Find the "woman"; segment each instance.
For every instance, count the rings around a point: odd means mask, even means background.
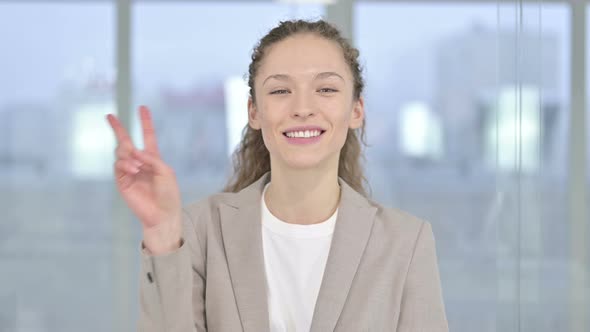
[[[254,50],[249,70],[248,125],[234,160],[235,174],[225,191],[183,208],[173,170],[161,160],[149,111],[144,107],[139,108],[146,150],[137,150],[124,129],[113,115],[107,116],[119,142],[116,152],[115,172],[118,189],[143,226],[140,319],[140,331],[299,331],[429,331],[448,331],[439,277],[434,240],[430,224],[401,211],[384,207],[366,198],[361,162],[365,120],[362,79],[357,52],[333,26],[323,21],[311,22],[298,20],[283,22],[264,36]]]

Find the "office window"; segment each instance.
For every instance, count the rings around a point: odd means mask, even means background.
[[[376,200],[408,211],[431,222],[436,238],[447,314],[453,331],[513,331],[519,325],[535,331],[555,331],[567,326],[568,296],[562,291],[568,282],[568,225],[554,220],[566,220],[565,182],[569,101],[569,13],[565,4],[525,4],[521,11],[517,2],[499,5],[495,3],[392,3],[361,1],[355,5],[355,37],[366,66],[366,101],[369,145],[368,158],[369,177]]]
[[[106,112],[113,112],[114,72],[114,14],[112,5],[107,2],[79,3],[0,2],[0,43],[2,47],[0,66],[0,187],[0,285],[0,331],[111,331],[111,291],[113,283],[111,248],[112,202],[115,197],[111,176],[113,143],[103,117]],[[97,137],[103,137],[99,145]]]

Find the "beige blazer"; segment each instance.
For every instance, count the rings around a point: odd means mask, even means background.
[[[184,208],[183,243],[177,251],[163,256],[151,256],[143,249],[141,256],[139,331],[177,332],[184,331],[235,332],[269,332],[269,315],[262,243],[260,199],[264,186],[270,179],[270,173],[266,173],[259,180],[238,193],[218,193]],[[436,332],[449,331],[441,290],[434,238],[430,224],[399,210],[383,207],[365,198],[340,178],[341,200],[330,250],[312,319],[311,332],[337,331]]]

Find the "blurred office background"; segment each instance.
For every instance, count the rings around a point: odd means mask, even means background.
[[[0,0],[0,331],[37,332],[98,331],[134,331],[137,326],[140,228],[114,188],[112,171],[114,138],[103,115],[115,112],[130,129],[141,147],[136,106],[151,105],[163,158],[177,171],[185,204],[220,190],[229,174],[229,155],[246,120],[245,76],[252,48],[258,39],[281,20],[293,18],[325,18],[337,24],[359,49],[365,67],[367,124],[369,144],[367,170],[375,199],[387,206],[401,208],[430,221],[436,237],[444,297],[452,332],[490,331],[590,331],[589,278],[589,138],[587,49],[589,42],[587,1],[578,0],[520,1],[418,1],[258,1]]]

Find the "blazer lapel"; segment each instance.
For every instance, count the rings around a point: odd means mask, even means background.
[[[314,310],[310,332],[317,332],[334,331],[337,322],[346,300],[351,285],[369,238],[377,208],[370,205],[367,199],[355,191],[339,177],[339,182],[341,186],[341,196],[337,219],[320,289]]]
[[[226,252],[231,280],[244,332],[269,332],[269,312],[267,300],[267,284],[262,245],[260,200],[264,186],[270,179],[270,172],[266,172],[261,178],[220,205],[219,209],[224,247]],[[314,310],[310,332],[318,332],[333,331],[343,308],[352,282],[368,240],[377,209],[368,203],[367,199],[352,189],[343,179],[339,178],[341,193],[338,215],[320,289]]]
[[[226,252],[231,280],[244,332],[270,332],[267,298],[266,279],[262,245],[260,199],[263,188],[268,181],[268,172],[257,181],[234,196],[235,200],[220,205],[219,209],[224,247]]]

